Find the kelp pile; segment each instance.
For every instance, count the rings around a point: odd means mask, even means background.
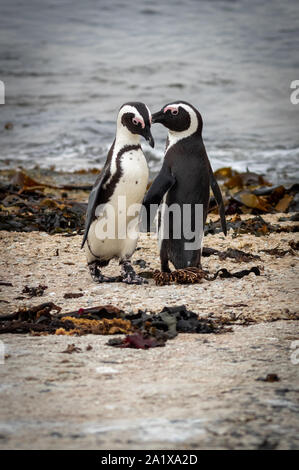
[[[225,279],[230,278],[236,278],[240,279],[250,274],[250,273],[254,273],[256,276],[260,276],[260,268],[256,266],[251,268],[232,273],[225,268],[218,270],[215,274],[211,275],[206,271],[199,268],[193,267],[175,270],[171,272],[162,272],[158,270],[154,271],[153,277],[157,285],[161,286],[175,283],[176,284],[194,284],[202,282],[203,280],[212,281],[216,280],[218,276]]]
[[[38,182],[27,175],[23,171],[18,171],[9,183],[0,182],[0,230],[32,232],[30,231],[44,231],[51,234],[58,233],[64,233],[75,234],[79,233],[83,230],[85,219],[85,215],[87,204],[70,199],[66,190],[85,190],[91,186],[78,186],[66,185],[61,187],[53,185]]]
[[[261,259],[259,255],[254,255],[250,253],[245,252],[242,250],[235,249],[229,248],[225,251],[219,251],[219,250],[207,247],[203,247],[202,252],[202,256],[204,257],[208,257],[213,255],[217,255],[220,260],[224,260],[228,258],[233,260],[237,263],[244,262],[249,262],[255,260],[259,260]]]
[[[84,170],[80,174],[80,178],[86,178],[87,184],[66,184],[58,185],[51,182],[42,182],[31,176],[29,171],[16,170],[9,178],[0,172],[0,230],[17,231],[44,231],[51,234],[60,233],[75,235],[83,232],[88,196],[92,186],[89,182],[94,180],[98,171],[92,170],[88,173]],[[241,173],[229,168],[222,168],[214,172],[221,187],[228,224],[228,229],[232,228],[236,235],[240,233],[253,233],[258,236],[274,231],[279,232],[280,226],[272,226],[263,220],[262,215],[266,213],[289,212],[298,212],[299,208],[298,184],[294,184],[288,187],[282,185],[274,186],[265,180],[263,176],[249,171]],[[215,234],[221,231],[219,222],[211,222],[205,226],[205,233]],[[210,206],[210,213],[218,214],[215,198],[211,197]],[[245,221],[237,217],[242,214],[249,214],[257,216],[252,219]],[[286,220],[295,220],[290,217]],[[228,216],[234,216],[230,220]]]
[[[270,311],[262,315],[243,308],[249,305],[242,303],[236,303],[226,306],[226,312],[222,314],[211,312],[206,318],[199,318],[197,314],[187,309],[184,305],[165,307],[158,313],[139,310],[135,313],[127,313],[112,305],[104,305],[86,308],[80,308],[75,311],[61,313],[61,308],[50,302],[34,306],[21,308],[16,312],[10,315],[0,316],[0,334],[9,333],[29,333],[35,336],[46,335],[66,335],[74,337],[88,334],[99,335],[111,335],[122,334],[127,336],[110,339],[107,344],[111,346],[126,348],[146,349],[164,346],[167,341],[174,338],[180,333],[205,334],[221,334],[231,331],[231,324],[247,325],[261,321],[292,320],[299,320],[298,312],[289,312],[287,308],[284,313],[274,314]],[[65,352],[76,352],[76,347],[73,343]],[[238,312],[232,310],[232,308],[241,308]]]
[[[124,338],[109,339],[107,345],[123,348],[128,348],[147,349],[151,347],[159,347],[164,346],[166,341],[175,337],[180,333],[195,333],[199,334],[222,333],[232,330],[225,328],[219,324],[208,319],[199,319],[196,313],[187,310],[185,306],[164,307],[160,313],[152,314],[139,310],[137,314],[130,314],[126,316],[130,320],[135,331],[132,335],[128,335]]]
[[[208,319],[199,319],[197,314],[187,310],[185,306],[165,307],[160,313],[154,314],[140,310],[136,313],[127,313],[111,305],[98,306],[85,309],[81,308],[73,312],[60,313],[62,309],[50,301],[36,306],[22,308],[13,314],[0,317],[0,334],[9,333],[30,333],[34,335],[44,335],[49,334],[79,336],[89,334],[104,335],[127,334],[125,338],[108,341],[111,346],[147,349],[151,347],[164,346],[167,340],[174,338],[181,332],[190,333],[223,333],[227,330],[222,325]]]
[[[132,331],[131,322],[122,317],[123,311],[113,306],[107,305],[78,310],[61,314],[61,308],[51,302],[47,302],[36,306],[25,307],[12,314],[4,316],[0,316],[0,333],[21,333],[44,334],[69,335],[102,334],[128,333]]]
[[[299,184],[294,184],[288,187],[282,185],[274,186],[261,175],[249,171],[241,173],[234,170],[229,167],[216,170],[215,175],[221,186],[224,199],[225,209],[227,215],[240,214],[254,214],[298,211],[299,207],[299,197],[298,199]]]
[[[227,219],[227,230],[232,229],[234,238],[242,234],[250,234],[254,235],[258,237],[270,234],[271,233],[294,232],[298,232],[299,226],[294,224],[285,226],[286,225],[272,224],[268,222],[260,215],[246,219],[243,219],[237,214],[232,217]],[[205,235],[210,234],[214,235],[222,232],[220,220],[214,221],[209,221],[205,226],[204,231]],[[297,216],[296,218],[291,216],[288,220],[292,222],[297,220]]]

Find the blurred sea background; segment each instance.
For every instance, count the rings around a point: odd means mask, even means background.
[[[220,167],[229,166],[242,171],[247,169],[265,174],[272,183],[290,183],[299,180],[299,105],[290,104],[291,82],[299,78],[299,0],[278,1],[240,0],[151,0],[97,0],[26,0],[0,0],[0,78],[6,86],[6,104],[0,106],[0,168],[31,168],[38,164],[42,167],[66,171],[102,167],[115,133],[115,123],[118,110],[123,103],[132,100],[144,101],[154,113],[171,100],[187,100],[200,110],[204,121],[203,137],[214,170]],[[154,151],[143,141],[152,177],[160,170],[167,130],[158,124],[152,127],[156,145]]]

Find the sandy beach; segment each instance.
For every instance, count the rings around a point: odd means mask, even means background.
[[[158,287],[151,278],[147,285],[133,286],[117,283],[96,285],[90,278],[83,251],[79,249],[81,236],[50,235],[40,232],[1,232],[1,281],[11,282],[12,286],[1,286],[1,314],[11,313],[24,306],[50,301],[62,308],[62,312],[98,305],[112,304],[128,312],[140,309],[158,313],[164,306],[185,305],[202,318],[221,319],[233,330],[224,334],[180,334],[163,348],[147,350],[116,349],[107,345],[108,336],[41,336],[2,334],[1,339],[5,346],[5,361],[0,367],[1,381],[0,390],[3,406],[0,421],[0,448],[70,448],[126,449],[147,448],[167,449],[236,448],[298,448],[298,411],[299,369],[294,348],[298,339],[298,257],[295,252],[279,257],[262,251],[277,248],[287,251],[290,247],[289,242],[298,240],[298,234],[285,232],[257,237],[248,233],[234,238],[232,230],[227,235],[207,235],[203,245],[223,251],[230,247],[260,256],[260,260],[238,263],[230,259],[220,261],[217,255],[203,259],[203,267],[212,273],[224,267],[232,272],[258,265],[261,271],[260,277],[253,273],[241,279],[218,279],[194,285],[173,285]],[[143,259],[143,267],[135,266],[138,273],[148,273],[160,267],[155,234],[142,234],[132,262]],[[31,286],[47,285],[42,297],[30,297],[22,292],[26,285]],[[283,214],[264,215],[265,220],[275,224]],[[118,263],[112,262],[105,272],[112,274],[119,271]],[[78,352],[62,354],[70,343],[76,345]],[[80,298],[64,299],[66,293],[83,293]],[[277,374],[273,382],[266,380],[268,374]],[[279,222],[293,227],[296,222]]]
[[[133,450],[209,450],[294,450],[299,448],[299,151],[298,0],[264,2],[239,0],[169,2],[72,0],[28,1],[11,0],[1,3],[0,32],[0,450],[93,450],[98,465],[102,451],[134,454]],[[121,233],[132,222],[122,207],[126,200],[127,211],[143,200],[144,207],[164,201],[171,204],[170,214],[183,206],[183,237],[190,227],[199,236],[201,219],[192,216],[196,204],[202,204],[206,217],[201,270],[197,253],[178,253],[184,260],[175,264],[184,268],[161,274],[158,245],[153,225],[140,224],[140,236],[131,263],[146,283],[139,285],[121,283],[119,260],[112,259],[102,272],[120,282],[94,283],[81,247],[84,231],[93,246],[93,218],[101,217],[102,202],[118,209],[115,225]],[[92,251],[103,260],[115,255],[130,256],[130,248],[120,249],[118,241],[108,242],[97,231]],[[176,238],[179,220],[170,216],[170,238]],[[167,232],[167,209],[160,222]],[[206,453],[209,466],[217,453]],[[225,453],[232,465],[236,454]],[[123,262],[129,281],[131,267]],[[260,463],[260,453],[250,453]]]
[[[2,255],[1,266],[3,275],[2,280],[12,283],[12,287],[1,286],[1,310],[3,314],[15,312],[18,307],[52,301],[66,311],[97,305],[112,304],[127,311],[136,311],[140,308],[158,312],[166,305],[177,305],[184,304],[191,310],[199,314],[211,314],[216,315],[239,314],[253,321],[259,321],[277,319],[288,319],[288,314],[297,312],[298,302],[296,291],[298,284],[298,259],[296,255],[287,254],[281,258],[262,252],[277,247],[282,250],[288,250],[290,241],[298,240],[297,233],[275,233],[258,237],[245,233],[234,239],[232,229],[225,238],[223,234],[215,235],[207,235],[204,240],[204,246],[224,251],[228,248],[236,248],[254,255],[259,255],[261,259],[239,264],[228,258],[221,262],[217,256],[203,258],[203,268],[213,273],[224,267],[233,272],[259,265],[263,274],[259,277],[252,273],[242,279],[217,279],[212,282],[205,281],[195,285],[173,285],[157,287],[151,278],[148,284],[138,286],[119,283],[107,283],[98,285],[92,281],[86,263],[84,250],[80,250],[82,236],[49,235],[42,232],[21,233],[0,231],[0,239]],[[134,265],[138,273],[148,273],[160,268],[160,264],[156,237],[154,233],[147,234],[141,233],[138,246],[132,258],[133,263],[141,259],[147,264],[145,268]],[[21,292],[25,286],[37,286],[40,284],[48,286],[42,297],[29,298]],[[118,262],[112,261],[104,272],[110,275],[119,274]],[[274,223],[285,214],[264,215],[265,220]],[[80,299],[64,299],[64,293],[84,293]],[[280,222],[281,225],[296,226],[298,222]],[[243,220],[249,218],[242,215]],[[239,303],[245,304],[238,308]]]

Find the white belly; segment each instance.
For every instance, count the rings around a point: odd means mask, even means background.
[[[147,163],[141,148],[137,150],[133,150],[124,154],[121,161],[122,175],[116,187],[110,202],[114,205],[119,195],[126,195],[127,205],[128,206],[135,203],[141,203],[143,199],[147,186],[149,173]]]
[[[139,216],[141,205],[146,189],[148,181],[148,168],[146,160],[141,149],[127,152],[123,155],[121,162],[122,175],[114,190],[113,194],[109,202],[102,207],[100,211],[95,211],[98,215],[97,219],[91,224],[88,236],[88,244],[85,245],[88,263],[92,261],[97,257],[107,260],[116,257],[121,259],[131,256],[135,250],[139,234]]]

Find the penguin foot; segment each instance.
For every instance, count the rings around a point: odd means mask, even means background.
[[[129,284],[133,284],[137,285],[146,284],[148,283],[145,279],[138,275],[134,270],[130,262],[128,261],[124,261],[120,263],[121,265],[121,271],[122,277],[121,281],[124,283]]]
[[[122,276],[121,282],[128,284],[140,285],[144,284],[148,284],[148,281],[147,281],[136,273],[135,271],[134,273],[126,274],[123,278]]]
[[[170,270],[169,266],[165,267],[161,266],[161,272],[166,273],[171,273],[171,268]]]
[[[88,265],[90,272],[92,278],[94,282],[98,283],[113,282],[117,282],[123,278],[118,277],[120,276],[114,277],[109,277],[102,274],[100,270],[97,262],[93,262]]]

